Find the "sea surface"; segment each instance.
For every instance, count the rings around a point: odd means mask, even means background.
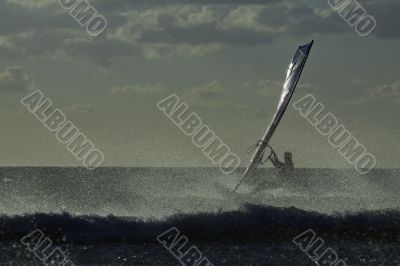
[[[228,177],[215,168],[101,168],[91,171],[81,168],[0,168],[0,265],[46,265],[21,243],[21,238],[38,229],[51,241],[51,248],[59,248],[74,265],[194,265],[194,263],[182,263],[157,241],[157,236],[174,227],[189,241],[187,247],[195,246],[210,261],[209,265],[330,265],[329,263],[312,259],[292,242],[293,238],[310,229],[325,242],[322,250],[330,248],[348,265],[400,265],[400,169],[376,169],[363,176],[350,169],[298,169],[290,176],[282,178],[275,169],[261,169],[255,178],[245,181],[238,195],[231,191],[240,178],[241,169]],[[251,197],[248,193],[261,182],[269,182],[270,188]]]

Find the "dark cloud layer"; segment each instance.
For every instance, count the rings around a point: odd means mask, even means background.
[[[315,34],[356,34],[347,24],[328,4],[322,9],[296,1],[288,0],[283,1],[271,0],[174,0],[167,1],[155,0],[117,0],[113,1],[99,0],[91,2],[109,22],[106,32],[100,37],[93,39],[57,3],[49,2],[49,4],[34,8],[21,4],[25,1],[0,1],[0,55],[17,55],[27,57],[36,55],[51,54],[57,51],[62,51],[67,55],[87,56],[101,62],[107,62],[111,58],[135,55],[173,54],[184,45],[188,54],[200,55],[212,51],[204,47],[211,44],[257,46],[255,45],[266,45],[283,36],[310,37]],[[400,38],[400,33],[397,28],[397,15],[400,11],[400,0],[367,1],[364,6],[368,13],[376,17],[377,27],[373,34],[376,38]],[[190,51],[191,47],[197,49],[195,53]]]
[[[279,0],[167,0],[132,0],[128,1],[124,0],[116,0],[112,1],[106,0],[98,0],[94,3],[100,8],[106,10],[126,10],[126,8],[134,8],[138,6],[142,6],[177,5],[265,5],[272,4],[280,2]]]

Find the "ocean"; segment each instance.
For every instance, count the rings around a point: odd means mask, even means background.
[[[247,180],[240,191],[247,194],[262,178],[276,184],[269,189],[253,196],[223,193],[222,187],[230,191],[239,179],[243,168],[228,177],[215,168],[101,168],[91,171],[81,168],[59,168],[34,167],[30,168],[0,168],[0,265],[235,265],[400,265],[400,193],[400,169],[376,169],[365,175],[360,175],[350,169],[297,169],[283,184],[279,184],[278,173],[273,169],[260,169],[255,180]],[[182,246],[171,240],[171,245],[160,242],[158,237],[172,228],[179,231],[179,237],[183,237],[187,244]],[[32,238],[33,247],[20,239],[38,230],[52,243],[46,249],[42,242]],[[313,232],[316,245],[305,245],[307,252],[293,240],[306,232]],[[63,264],[48,259],[55,248],[59,248],[65,258]],[[194,246],[203,259],[182,261]],[[324,259],[324,251],[329,250],[338,259]],[[311,239],[304,237],[303,244]]]

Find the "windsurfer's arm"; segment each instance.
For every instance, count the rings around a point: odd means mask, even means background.
[[[283,165],[283,163],[279,161],[279,160],[275,152],[272,149],[271,153],[270,158],[273,165],[277,168],[281,168]]]

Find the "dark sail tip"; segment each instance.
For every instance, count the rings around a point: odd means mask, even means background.
[[[314,41],[313,39],[311,42],[303,46],[300,46],[299,48],[300,52],[306,56],[308,55],[313,45]]]

